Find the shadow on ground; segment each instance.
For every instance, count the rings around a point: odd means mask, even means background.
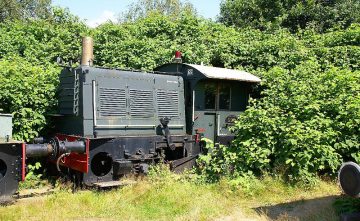
[[[336,214],[335,209],[333,205],[334,201],[340,196],[334,195],[336,196],[329,196],[325,197],[306,200],[302,200],[279,204],[254,208],[257,213],[263,217],[267,217],[267,219],[272,220],[283,221],[287,220],[292,221],[322,221],[322,220],[326,221],[339,220],[339,216]]]

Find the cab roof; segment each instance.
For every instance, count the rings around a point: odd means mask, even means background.
[[[252,82],[257,83],[262,82],[260,78],[254,75],[244,71],[236,70],[232,69],[222,68],[207,66],[191,64],[184,64],[197,70],[207,77],[207,78],[216,79],[234,80],[241,81]]]
[[[157,71],[169,72],[170,71],[174,72],[179,71],[178,65],[182,65],[181,71],[185,76],[183,77],[189,77],[193,74],[198,75],[200,74],[200,78],[214,79],[231,80],[240,81],[244,82],[257,83],[261,82],[260,78],[250,73],[244,71],[224,68],[214,67],[201,65],[182,63],[170,63],[162,65],[154,69]],[[191,70],[193,69],[197,71],[191,71],[186,73],[186,70]]]

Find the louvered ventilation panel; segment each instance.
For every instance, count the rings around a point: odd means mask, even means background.
[[[154,116],[153,92],[154,91],[148,90],[137,90],[131,89],[130,92],[130,115],[133,117],[137,117],[146,118]]]
[[[100,115],[106,117],[122,117],[126,116],[126,96],[125,91],[124,89],[114,88],[100,88],[100,98],[99,96],[100,104]]]
[[[178,91],[174,91],[158,90],[157,93],[157,98],[158,116],[161,117],[166,117],[175,118],[179,116],[179,96]]]
[[[65,115],[78,115],[79,107],[79,76],[75,71],[75,74],[74,74],[70,72],[68,73],[62,73],[60,76],[60,85],[59,106],[59,113]]]

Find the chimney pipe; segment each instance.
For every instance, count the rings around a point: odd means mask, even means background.
[[[86,37],[86,36],[82,38],[82,52],[81,61],[81,65],[88,66],[92,66],[93,64],[94,59],[93,50],[93,39],[90,37]]]

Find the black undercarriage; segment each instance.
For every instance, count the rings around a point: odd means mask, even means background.
[[[95,183],[113,181],[119,179],[127,174],[147,174],[148,172],[149,166],[162,161],[170,164],[172,170],[177,171],[181,171],[186,167],[194,165],[196,158],[200,152],[200,145],[193,139],[193,136],[172,136],[172,144],[174,145],[174,149],[169,148],[166,139],[162,136],[151,136],[137,137],[132,137],[102,138],[90,139],[89,154],[89,172],[83,175],[83,183],[86,185],[91,185]]]

